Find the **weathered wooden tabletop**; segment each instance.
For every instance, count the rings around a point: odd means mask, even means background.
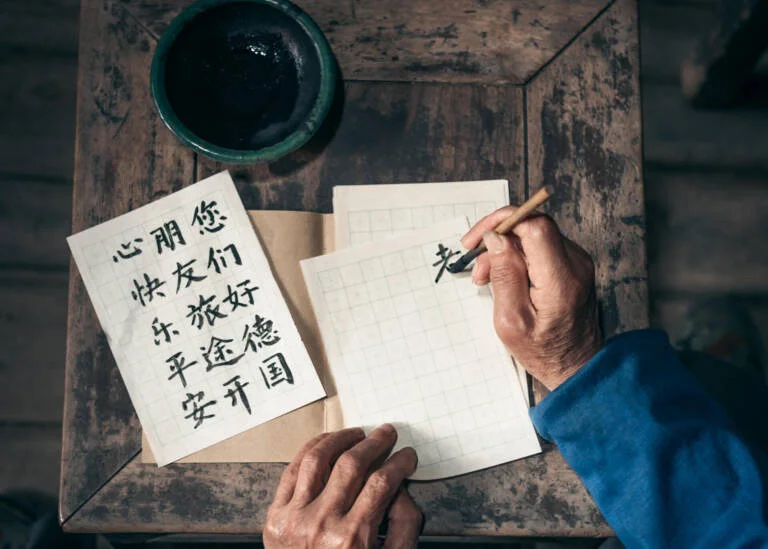
[[[544,183],[555,184],[558,196],[547,208],[565,232],[595,256],[603,328],[607,335],[648,325],[644,235],[637,11],[636,0],[550,0],[304,0],[298,3],[323,27],[345,77],[327,124],[307,147],[270,165],[222,166],[181,146],[159,120],[150,99],[148,80],[151,60],[159,35],[189,0],[83,0],[80,36],[76,162],[73,233],[150,202],[227,167],[233,175],[246,208],[331,211],[331,188],[337,184],[408,182],[509,178],[513,202],[520,202]],[[66,530],[130,533],[260,533],[282,464],[196,464],[161,467],[139,463],[140,426],[75,265],[71,269],[60,517]],[[611,533],[585,489],[554,447],[546,444],[544,454],[449,480],[414,484],[409,488],[427,515],[426,535],[597,536]]]

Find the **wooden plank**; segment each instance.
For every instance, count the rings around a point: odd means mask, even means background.
[[[606,336],[630,329],[647,326],[648,321],[644,239],[645,235],[641,165],[641,139],[638,70],[638,43],[635,1],[618,0],[600,21],[588,30],[563,54],[544,70],[528,87],[529,177],[531,191],[545,184],[554,184],[556,195],[549,203],[548,210],[566,234],[585,248],[594,258],[603,329]]]
[[[347,2],[332,0],[296,0],[297,4],[315,19],[331,43],[345,78],[361,80],[470,82],[490,84],[523,83],[560,50],[608,4],[608,0],[586,0],[579,2],[540,2],[533,0],[520,0],[512,4],[505,0],[393,0],[386,2],[375,0],[354,0]],[[124,0],[132,14],[157,36],[161,35],[170,21],[188,2],[184,1],[155,3],[144,0]]]
[[[425,84],[416,85],[393,83],[352,82],[345,85],[343,114],[338,104],[325,126],[308,146],[274,163],[249,166],[225,165],[200,157],[197,174],[201,178],[228,168],[233,175],[247,209],[282,209],[332,212],[332,189],[333,185],[469,180],[503,178],[511,179],[511,199],[520,201],[524,197],[522,90],[513,87]]]
[[[154,42],[119,5],[108,0],[104,2],[84,2],[81,20],[81,46],[79,58],[77,167],[74,186],[73,232],[77,232],[147,203],[191,183],[193,179],[193,154],[179,144],[162,125],[150,100],[148,78]],[[73,265],[71,274],[66,363],[66,380],[60,516],[65,521],[140,449],[140,426],[77,270]]]
[[[38,55],[59,58],[75,59],[77,55],[77,43],[79,10],[80,0],[47,0],[43,2],[29,2],[25,0],[0,0],[0,50],[15,54]]]
[[[69,235],[71,222],[72,189],[70,185],[31,180],[10,180],[0,177],[0,266],[21,266],[65,269],[69,262],[69,254],[65,239]]]
[[[648,170],[646,176],[646,192],[648,223],[648,243],[651,290],[665,293],[678,292],[755,294],[768,291],[768,258],[766,254],[765,236],[768,232],[768,177],[740,176],[727,173],[693,172],[669,172]]]
[[[61,426],[57,424],[51,425],[25,426],[0,425],[0,438],[3,442],[3,458],[0,462],[0,491],[3,495],[34,492],[54,498],[58,491],[61,444]]]
[[[29,421],[61,422],[64,388],[64,353],[67,301],[67,286],[65,273],[50,273],[38,275],[22,272],[4,272],[0,284],[0,387],[7,388],[0,402],[0,421]]]

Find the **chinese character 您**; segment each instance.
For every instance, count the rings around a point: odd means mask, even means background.
[[[182,386],[186,388],[187,384],[185,376],[183,372],[190,367],[198,363],[196,361],[192,361],[186,364],[186,359],[182,356],[182,352],[180,351],[165,360],[168,362],[171,373],[167,380],[172,380],[173,378],[178,376],[182,384]]]
[[[130,291],[132,298],[143,306],[146,306],[146,303],[152,302],[155,296],[165,297],[165,294],[158,289],[166,282],[156,278],[152,278],[148,275],[144,273],[144,284],[139,283],[137,280],[133,280],[134,289]]]
[[[204,404],[198,404],[204,399],[204,391],[201,391],[195,394],[187,393],[187,399],[182,404],[183,410],[187,412],[191,403],[192,411],[184,419],[193,419],[195,422],[194,429],[196,429],[202,424],[205,419],[209,419],[215,417],[215,414],[211,413],[207,416],[204,408],[214,405],[218,401],[211,400]]]
[[[228,316],[219,312],[220,304],[214,306],[210,303],[216,298],[215,294],[205,299],[202,295],[198,295],[198,305],[187,305],[189,312],[186,317],[191,319],[191,324],[201,330],[206,323],[211,326],[214,326],[216,320]]]
[[[131,241],[127,243],[121,243],[120,247],[112,257],[113,261],[116,263],[121,259],[128,259],[133,257],[142,253],[141,249],[134,244],[143,242],[143,238],[136,238]]]
[[[243,388],[249,385],[249,382],[241,383],[240,380],[240,376],[238,374],[222,385],[226,387],[233,383],[233,386],[229,388],[225,396],[232,399],[232,407],[236,406],[239,400],[250,416],[251,410],[247,396],[244,391]]]
[[[167,248],[172,251],[175,250],[176,244],[185,245],[186,243],[177,222],[175,220],[171,220],[163,225],[149,232],[155,237],[158,254],[162,254],[163,248]]]
[[[170,343],[173,335],[177,335],[180,333],[176,330],[171,330],[173,323],[167,323],[161,322],[156,316],[152,322],[152,327],[155,345],[160,345],[161,342]]]
[[[242,265],[242,261],[235,245],[234,244],[230,244],[222,249],[214,249],[212,246],[209,250],[209,259],[207,267],[210,271],[212,265],[216,272],[220,274],[222,270],[228,267],[225,251],[229,250],[230,251],[235,264]]]
[[[196,207],[193,215],[192,226],[200,225],[200,234],[211,233],[217,232],[225,227],[223,221],[227,220],[227,217],[221,214],[217,207],[217,201],[207,202],[203,199],[198,207]]]
[[[294,384],[294,380],[293,375],[282,353],[277,353],[261,361],[266,365],[266,373],[264,367],[259,367],[263,379],[267,388],[269,389],[284,381],[289,384]]]
[[[227,302],[232,306],[231,312],[233,312],[240,307],[246,307],[254,304],[253,293],[260,288],[257,286],[248,287],[250,280],[246,280],[237,284],[235,288],[242,288],[239,293],[228,284],[227,287],[227,295],[222,301]],[[240,298],[247,299],[247,303],[242,303]]]
[[[212,337],[208,347],[201,347],[202,355],[206,362],[206,371],[210,371],[214,368],[222,366],[230,366],[235,364],[244,357],[244,353],[236,355],[229,345],[234,340],[230,339],[220,339],[222,338]]]
[[[264,346],[270,346],[275,344],[280,341],[277,329],[275,329],[273,321],[264,318],[257,314],[252,325],[246,325],[243,337],[246,352],[249,348],[255,352]]]
[[[435,267],[440,266],[440,267],[435,279],[435,284],[439,281],[442,276],[447,268],[450,258],[460,253],[459,251],[452,251],[441,244],[438,244],[438,250],[435,255],[440,257],[432,266]]]
[[[189,287],[192,283],[201,281],[207,278],[205,275],[199,276],[195,276],[192,265],[197,260],[193,259],[183,264],[178,262],[177,261],[177,266],[173,273],[177,278],[177,286],[176,293],[180,292],[182,282],[185,282],[185,289]]]

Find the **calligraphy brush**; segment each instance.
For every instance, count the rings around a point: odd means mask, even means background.
[[[554,191],[552,185],[546,185],[539,190],[529,199],[506,218],[502,222],[498,224],[494,231],[499,234],[506,234],[520,222],[530,215],[533,211],[541,205],[553,195]],[[454,274],[462,272],[474,259],[487,250],[482,240],[475,248],[467,252],[456,261],[447,267],[448,271]]]

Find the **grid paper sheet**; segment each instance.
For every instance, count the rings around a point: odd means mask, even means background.
[[[138,416],[159,465],[166,464],[323,397],[325,393],[274,278],[269,264],[228,173],[223,172],[146,206],[68,238],[69,245]]]
[[[400,435],[397,448],[412,444],[419,454],[419,466],[412,479],[425,480],[464,474],[540,452],[540,447],[532,425],[514,365],[492,328],[492,299],[487,289],[474,286],[468,276],[445,275],[435,282],[439,267],[434,265],[440,244],[457,251],[458,241],[468,228],[467,219],[455,219],[377,243],[366,244],[300,262],[338,391],[347,425],[363,425],[367,430],[383,422],[394,422]]]

